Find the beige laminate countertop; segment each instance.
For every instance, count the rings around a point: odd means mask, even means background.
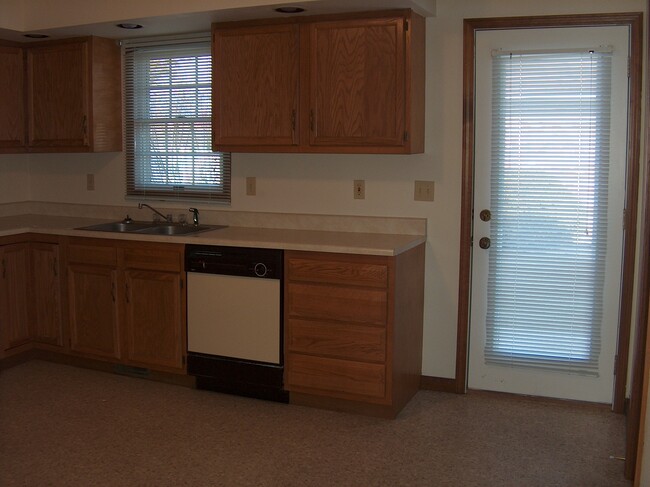
[[[389,256],[397,255],[426,241],[425,235],[409,235],[285,229],[267,228],[239,227],[233,226],[191,235],[167,236],[126,233],[77,230],[80,227],[113,221],[98,219],[35,215],[14,216],[0,217],[0,237],[28,233],[33,233],[123,240],[249,247],[359,254]]]

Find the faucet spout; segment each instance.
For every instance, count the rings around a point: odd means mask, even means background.
[[[143,207],[147,207],[155,213],[162,217],[164,221],[171,221],[169,217],[163,214],[162,213],[151,206],[147,204],[141,203],[138,204],[138,209],[142,209]]]
[[[189,208],[189,210],[187,210],[193,214],[193,224],[194,226],[198,226],[199,224],[199,210],[196,208]]]

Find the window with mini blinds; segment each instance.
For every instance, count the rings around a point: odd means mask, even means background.
[[[209,200],[230,203],[230,154],[211,151],[211,47],[208,39],[176,39],[165,42],[145,41],[125,43],[126,149],[126,196],[150,197],[157,199]]]

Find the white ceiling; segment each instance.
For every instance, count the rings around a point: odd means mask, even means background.
[[[128,17],[118,18],[114,15],[104,21],[80,25],[63,25],[55,27],[34,29],[35,23],[48,24],[47,20],[40,19],[30,22],[29,2],[22,0],[17,9],[22,9],[22,30],[15,29],[0,28],[0,38],[15,41],[29,41],[23,34],[36,32],[48,35],[53,39],[77,36],[93,35],[119,39],[196,32],[206,32],[210,30],[210,23],[237,20],[246,20],[260,18],[279,18],[288,14],[278,14],[274,9],[281,5],[303,6],[306,12],[296,15],[313,15],[329,13],[380,10],[398,8],[410,8],[424,16],[435,16],[436,0],[308,0],[302,3],[292,0],[271,5],[267,2],[252,3],[259,6],[250,6],[242,8],[230,8],[169,15],[155,15],[157,10],[148,10],[152,15],[137,17]],[[123,22],[137,23],[143,25],[143,29],[127,30],[118,28],[115,24]],[[92,1],[87,1],[84,5],[92,7]],[[7,26],[6,21],[0,25]],[[121,11],[129,11],[125,8]]]

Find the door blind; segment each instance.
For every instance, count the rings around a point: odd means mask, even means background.
[[[164,41],[127,44],[125,52],[125,91],[126,95],[127,169],[126,177],[127,195],[166,199],[175,198],[230,202],[230,153],[211,152],[211,55],[209,37],[206,41],[198,42],[196,38]]]
[[[600,352],[607,229],[611,72],[611,53],[594,50],[576,52],[496,53],[493,57],[491,206],[493,215],[491,226],[492,245],[489,252],[488,305],[485,354],[486,363],[540,368],[597,376]]]

